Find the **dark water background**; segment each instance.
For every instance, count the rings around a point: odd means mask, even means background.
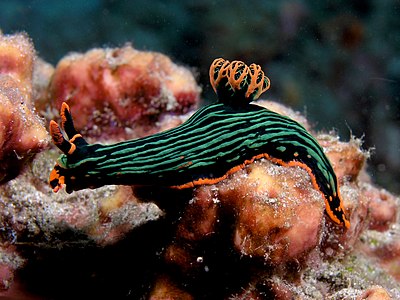
[[[272,87],[263,97],[282,102],[306,114],[318,130],[336,130],[343,140],[348,140],[351,133],[364,139],[364,148],[374,147],[369,171],[375,182],[392,191],[400,193],[400,0],[346,0],[317,1],[307,0],[267,1],[247,1],[177,0],[171,1],[151,0],[114,1],[110,0],[71,0],[67,1],[16,0],[12,1],[0,1],[0,27],[4,34],[25,30],[32,39],[40,57],[55,65],[66,53],[73,51],[83,52],[94,47],[117,47],[129,42],[136,48],[161,52],[167,54],[177,63],[193,67],[203,88],[203,98],[207,100],[214,98],[208,83],[208,66],[215,57],[223,57],[230,60],[241,59],[248,63],[255,62],[261,65],[271,79]]]

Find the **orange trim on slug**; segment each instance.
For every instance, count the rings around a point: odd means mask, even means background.
[[[70,108],[68,104],[65,102],[63,102],[61,107],[60,114],[61,119],[62,123],[64,123],[68,120],[67,119],[65,115],[65,111],[66,111],[70,112]]]
[[[69,141],[71,142],[69,143],[74,143],[75,139],[79,138],[83,138],[81,134],[75,134]]]
[[[73,154],[76,149],[76,145],[72,143],[71,142],[71,146],[68,152],[68,156],[69,155]]]
[[[323,198],[324,198],[326,210],[329,216],[334,222],[338,224],[342,224],[340,220],[336,216],[330,208],[329,203],[325,196],[318,186],[316,179],[310,168],[306,164],[296,161],[285,162],[280,159],[273,158],[269,155],[265,153],[255,156],[241,164],[234,167],[229,170],[223,176],[216,178],[203,178],[180,185],[176,186],[171,186],[171,188],[182,189],[189,188],[193,188],[200,185],[208,185],[215,184],[225,179],[229,176],[244,168],[246,166],[252,163],[258,159],[265,158],[274,163],[278,164],[282,166],[289,167],[298,166],[306,170],[310,176],[313,187],[322,194]],[[344,224],[346,228],[350,228],[350,222],[344,218]],[[341,205],[339,211],[345,211]],[[338,190],[338,196],[341,200],[341,198]]]
[[[67,118],[65,114],[66,109],[67,111],[69,110],[69,106],[64,102],[63,101],[60,111],[60,116],[61,122],[60,120],[61,126],[63,129],[63,131],[65,126],[64,126],[67,122]]]
[[[65,183],[65,177],[60,175],[57,169],[60,168],[59,164],[56,163],[55,167],[54,167],[49,176],[49,181],[50,183],[54,181],[57,183],[56,186],[53,187],[53,191],[56,192],[58,192],[62,187]]]
[[[49,126],[49,128],[50,134],[55,145],[56,144],[58,146],[62,144],[64,140],[64,138],[59,126],[54,120],[51,120]]]
[[[56,164],[54,168],[52,170],[49,176],[49,180],[50,182],[54,180],[58,180],[59,176],[57,170],[55,169],[58,164]]]

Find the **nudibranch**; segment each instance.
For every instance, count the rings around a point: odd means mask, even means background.
[[[65,183],[67,192],[88,188],[95,188],[110,184],[139,185],[155,185],[181,189],[216,183],[258,159],[265,158],[284,166],[300,166],[308,172],[315,188],[321,192],[325,199],[326,211],[333,222],[349,228],[350,223],[346,217],[339,191],[337,179],[331,164],[318,142],[303,126],[291,119],[250,102],[256,99],[270,87],[270,81],[258,65],[254,64],[248,66],[240,61],[229,61],[219,58],[214,61],[210,68],[210,82],[218,97],[217,102],[203,107],[193,114],[186,122],[175,128],[146,137],[107,145],[87,143],[74,127],[69,107],[66,103],[61,104],[61,127],[54,121],[50,121],[50,132],[55,145],[63,152],[51,173],[49,183],[56,193]]]

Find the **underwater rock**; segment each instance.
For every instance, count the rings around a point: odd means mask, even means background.
[[[0,295],[11,286],[17,270],[29,265],[32,273],[24,277],[35,286],[39,277],[45,291],[53,284],[65,291],[71,284],[70,278],[78,278],[87,294],[103,296],[103,282],[108,282],[109,294],[128,295],[139,286],[147,289],[135,298],[166,299],[195,299],[207,296],[212,299],[316,299],[400,297],[398,264],[400,255],[398,213],[399,199],[373,185],[365,170],[365,163],[369,153],[360,149],[361,141],[351,138],[349,142],[340,142],[335,134],[314,134],[332,163],[340,183],[340,192],[352,226],[347,230],[334,224],[325,213],[324,197],[315,188],[308,173],[300,167],[284,167],[263,159],[258,160],[220,182],[186,191],[171,191],[155,186],[145,189],[127,186],[107,186],[93,190],[88,189],[68,194],[63,191],[54,194],[46,181],[57,155],[54,149],[47,149],[36,155],[32,161],[24,161],[25,168],[19,175],[0,186],[0,223],[1,227],[0,270]],[[34,64],[7,63],[11,68],[2,67],[0,78],[1,119],[13,124],[7,131],[14,140],[22,139],[26,154],[43,150],[30,137],[48,137],[43,125],[34,112],[32,101],[46,117],[59,110],[59,103],[66,100],[71,106],[78,127],[94,138],[99,137],[106,141],[142,136],[179,125],[188,117],[199,99],[199,88],[188,70],[177,66],[161,54],[141,52],[128,46],[120,49],[95,49],[83,54],[72,54],[63,59],[54,71],[51,65],[37,58]],[[69,261],[70,271],[54,266],[50,276],[43,277],[42,268],[48,258],[43,253],[56,251],[54,262],[67,260],[73,249],[80,254]],[[256,103],[295,119],[310,131],[311,127],[305,117],[280,104],[263,100]],[[145,239],[130,239],[136,231],[155,220],[162,223],[158,230],[143,231]],[[147,261],[148,240],[159,244],[153,261]],[[82,261],[76,258],[82,254],[79,250],[91,248],[91,252]],[[7,160],[0,162],[6,176],[11,175]],[[34,58],[34,52],[29,52],[23,59]],[[2,147],[3,152],[17,149],[14,143],[13,148]],[[55,298],[56,293],[47,292],[48,298]],[[117,285],[124,277],[127,285]],[[1,49],[27,49],[8,46]]]
[[[22,167],[32,158],[34,154],[39,152],[48,146],[49,138],[43,122],[36,113],[32,101],[32,74],[33,64],[35,57],[35,52],[32,44],[26,35],[22,34],[10,35],[0,35],[0,147],[0,182],[6,181],[18,175]]]
[[[48,246],[55,245],[61,246],[70,242],[81,244],[95,243],[104,245],[114,243],[124,236],[122,235],[146,220],[157,219],[161,213],[154,204],[138,204],[129,187],[123,186],[108,186],[94,190],[86,190],[71,194],[64,193],[54,194],[48,185],[47,177],[55,155],[54,151],[49,151],[38,154],[30,168],[16,178],[6,183],[0,187],[0,202],[1,214],[0,219],[3,227],[12,232],[18,242],[29,240],[34,244],[47,243]],[[66,230],[78,233],[82,237],[69,242],[67,236],[62,237]]]
[[[391,228],[385,231],[368,230],[363,233],[357,245],[357,249],[362,253],[375,260],[377,264],[400,283],[400,271],[399,267],[400,253],[400,227],[397,220],[397,223],[392,225]],[[399,199],[396,200],[400,203]]]
[[[135,228],[149,221],[158,219],[162,214],[159,208],[151,203],[145,204],[137,203],[130,187],[122,186],[108,186],[94,190],[87,190],[68,195],[64,192],[54,194],[48,184],[48,175],[56,155],[53,149],[37,154],[32,163],[22,174],[0,186],[0,222],[1,230],[0,241],[2,245],[10,245],[6,248],[0,248],[0,296],[2,295],[1,290],[5,291],[4,296],[18,294],[24,290],[24,285],[13,286],[14,273],[28,264],[36,262],[38,253],[47,249],[61,249],[59,256],[63,257],[63,250],[85,248],[104,246],[117,243]],[[28,282],[34,278],[29,277]]]
[[[391,194],[387,191],[373,186],[369,184],[365,184],[364,188],[364,192],[370,200],[369,207],[370,212],[369,217],[369,229],[383,232],[389,230],[392,225],[396,222],[398,215],[398,211],[400,203],[398,198]]]
[[[93,49],[84,54],[73,53],[63,58],[57,65],[48,90],[47,102],[54,108],[58,110],[62,102],[67,102],[73,111],[77,112],[74,119],[75,127],[86,136],[93,136],[107,138],[113,136],[120,139],[139,137],[153,133],[157,131],[153,124],[159,121],[161,116],[166,113],[175,114],[185,113],[196,107],[200,99],[200,89],[190,71],[173,63],[168,57],[160,53],[139,51],[129,46],[119,48],[109,49]]]
[[[296,259],[305,259],[306,253],[318,246],[325,231],[337,243],[340,237],[342,244],[350,248],[357,239],[361,231],[357,225],[348,230],[352,234],[343,234],[343,230],[336,230],[336,225],[332,225],[330,221],[325,222],[323,196],[313,188],[310,178],[306,171],[299,167],[285,167],[276,165],[266,160],[259,160],[240,171],[235,173],[225,180],[211,187],[201,187],[197,189],[180,222],[177,232],[177,239],[183,239],[186,243],[198,240],[215,233],[219,214],[230,214],[234,215],[232,235],[232,246],[242,255],[262,259],[265,263],[277,266]],[[357,219],[365,220],[368,206],[359,204],[360,199],[356,197],[359,186],[349,183],[350,178],[356,178],[367,156],[359,147],[359,142],[355,140],[349,143],[339,142],[336,137],[321,134],[318,139],[325,148],[327,156],[333,161],[335,170],[340,174],[343,182],[342,195],[348,212],[352,219]],[[262,101],[263,106],[282,113],[283,109],[273,102]],[[182,259],[183,255],[175,255],[167,251],[169,260],[177,258]],[[285,108],[285,115],[295,115],[290,109]],[[177,243],[173,243],[173,250],[178,252]],[[336,161],[336,157],[341,157],[340,161]],[[348,166],[349,160],[353,167]],[[335,252],[342,251],[336,248]]]
[[[2,244],[0,247],[0,297],[2,291],[8,290],[12,284],[14,279],[14,272],[24,264],[24,260],[21,256],[16,253],[16,246],[9,244]]]
[[[349,142],[340,142],[337,136],[325,134],[318,134],[317,138],[319,142],[323,147],[334,168],[341,187],[340,191],[345,204],[346,210],[350,214],[351,227],[344,233],[333,226],[328,225],[321,246],[327,256],[337,253],[341,249],[351,249],[358,239],[360,235],[368,226],[367,220],[368,216],[369,198],[365,195],[360,187],[360,177],[363,173],[363,169],[365,162],[369,156],[369,152],[361,150],[361,140],[351,137]]]
[[[313,188],[306,172],[300,168],[287,168],[275,165],[267,161],[260,161],[253,164],[246,171],[247,175],[239,174],[219,188],[222,205],[231,205],[236,217],[233,238],[234,248],[245,256],[262,258],[268,264],[279,265],[295,259],[304,258],[307,252],[318,245],[320,238],[324,206],[320,193]]]
[[[384,223],[388,217],[372,217],[368,212],[369,205],[377,194],[364,187],[367,183],[361,181],[360,175],[367,153],[360,150],[358,140],[348,143],[340,142],[334,136],[320,135],[319,140],[333,164],[341,182],[341,193],[352,224],[351,228],[346,232],[334,225],[324,213],[323,197],[313,186],[307,172],[299,167],[282,167],[265,160],[257,161],[218,184],[200,187],[194,190],[193,197],[181,212],[174,236],[162,253],[167,266],[155,280],[149,295],[149,299],[162,299],[195,298],[200,293],[184,287],[188,281],[190,286],[210,272],[227,267],[219,264],[219,255],[228,251],[235,259],[246,263],[232,264],[238,273],[231,272],[242,279],[240,285],[228,288],[231,299],[247,297],[262,298],[266,295],[280,299],[290,299],[291,295],[308,295],[310,286],[298,286],[298,278],[304,276],[316,263],[325,264],[324,258],[342,257],[350,254],[361,234],[367,230],[372,218]],[[160,203],[171,202],[170,195],[155,193],[156,188],[151,188],[148,198],[126,186],[109,186],[93,190],[83,190],[69,195],[64,192],[53,194],[47,183],[47,178],[56,154],[51,150],[39,154],[35,159],[31,168],[21,175],[0,188],[2,218],[4,227],[16,237],[18,242],[28,242],[39,247],[83,247],[95,244],[109,247],[122,240],[134,229],[150,220],[155,220],[164,214],[153,204],[140,204],[141,201]],[[313,277],[314,283],[310,283],[316,295],[322,295],[317,282],[321,275]],[[339,285],[323,289],[332,295],[344,290]],[[337,272],[346,267],[338,263],[334,266]],[[277,105],[272,102],[263,102],[269,109]],[[348,293],[359,296],[362,290],[358,289]],[[259,274],[258,280],[252,281],[252,274]],[[333,269],[327,269],[325,274],[331,274]],[[168,273],[172,265],[175,272]],[[221,244],[215,240],[228,241]],[[390,196],[385,195],[391,204]],[[242,293],[234,292],[240,288]],[[184,282],[178,279],[184,276]]]
[[[253,163],[244,169],[235,173],[225,180],[212,186],[203,186],[195,190],[195,195],[186,207],[177,227],[176,235],[173,242],[164,253],[167,264],[177,266],[183,274],[197,274],[204,269],[205,262],[214,260],[208,250],[203,248],[202,244],[213,237],[217,239],[225,239],[229,237],[230,242],[225,251],[233,251],[244,258],[254,262],[253,269],[257,265],[262,269],[267,265],[278,268],[294,261],[304,261],[308,253],[318,246],[321,238],[324,221],[324,203],[321,194],[313,188],[307,172],[299,167],[289,168],[278,166],[266,160],[262,160]],[[229,228],[227,232],[221,233],[221,226]],[[158,286],[158,280],[154,289]]]
[[[233,174],[223,181],[211,186],[203,186],[196,189],[193,197],[181,215],[173,242],[165,249],[164,256],[166,264],[180,270],[178,278],[199,278],[214,268],[219,268],[215,263],[215,249],[206,249],[212,239],[228,241],[223,252],[235,253],[246,263],[246,267],[238,263],[238,276],[244,277],[249,274],[250,289],[243,288],[243,293],[229,295],[233,299],[293,299],[296,295],[305,299],[310,287],[298,285],[298,281],[308,269],[332,259],[349,255],[357,248],[361,236],[371,225],[371,220],[379,219],[383,223],[393,221],[393,215],[373,211],[376,194],[370,191],[375,189],[368,181],[363,172],[369,152],[361,150],[361,141],[353,138],[347,143],[339,141],[336,136],[321,133],[317,138],[334,167],[341,185],[340,189],[347,213],[352,221],[350,229],[344,230],[331,222],[324,212],[323,196],[312,186],[308,172],[298,167],[282,167],[265,160],[260,160]],[[312,299],[325,297],[331,299],[341,295],[359,296],[368,287],[346,290],[338,285],[320,289],[322,284],[316,276],[312,287],[319,296]],[[176,294],[179,285],[182,293],[186,290],[185,286],[164,275],[154,283],[152,295],[158,295],[158,287],[162,286],[162,295],[167,295],[168,283],[171,283],[171,295]],[[396,203],[393,196],[382,196],[390,207]],[[263,101],[263,105],[271,109],[276,109],[276,104]],[[338,263],[336,272],[341,272],[341,268],[346,268]],[[259,280],[251,281],[256,273]],[[380,272],[384,273],[385,265],[383,264]],[[395,260],[391,256],[392,268]],[[391,281],[391,286],[397,286],[395,282]],[[398,295],[392,291],[387,295]],[[387,211],[385,204],[382,210]],[[378,264],[374,268],[379,269]],[[367,282],[375,282],[371,279]]]
[[[319,134],[317,137],[319,142],[325,149],[326,153],[330,160],[334,168],[339,181],[342,182],[355,182],[362,171],[366,161],[369,157],[369,152],[361,150],[362,141],[353,137],[352,136],[348,142],[343,142],[339,140],[338,136],[323,134]]]

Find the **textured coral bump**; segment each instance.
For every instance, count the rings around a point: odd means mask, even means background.
[[[173,63],[168,57],[160,53],[139,51],[128,45],[122,48],[106,49],[93,49],[83,54],[74,53],[63,58],[57,65],[49,87],[48,101],[53,108],[58,110],[63,102],[67,102],[73,111],[81,113],[75,115],[75,123],[76,129],[86,136],[107,137],[113,136],[122,139],[134,138],[149,134],[154,128],[154,121],[160,121],[165,113],[184,113],[196,107],[200,97],[200,89],[190,71]],[[132,128],[135,128],[135,134],[132,134]],[[138,129],[142,127],[142,132]]]
[[[0,34],[0,140],[0,182],[6,180],[10,179],[18,175],[20,170],[23,166],[33,155],[46,147],[49,141],[47,132],[42,121],[35,112],[34,106],[32,102],[32,81],[33,63],[35,56],[35,52],[32,44],[28,37],[23,34],[18,34],[9,36]]]

